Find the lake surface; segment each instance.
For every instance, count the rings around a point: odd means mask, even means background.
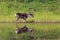
[[[42,39],[42,40],[46,39],[46,40],[50,39],[51,40],[51,39],[55,40],[56,39],[60,39],[60,24],[58,23],[27,23],[26,25],[27,27],[32,29],[33,28],[34,29],[32,33],[27,32],[19,34],[17,34],[15,33],[16,29],[16,23],[0,23],[0,40],[38,40]],[[24,27],[24,23],[19,23],[18,26],[19,27],[21,28]]]

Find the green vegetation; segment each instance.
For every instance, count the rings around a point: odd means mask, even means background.
[[[50,39],[55,40],[59,40],[60,38],[60,24],[34,24],[36,23],[32,24],[34,23],[28,24],[27,23],[27,27],[32,28],[34,28],[34,30],[31,34],[27,32],[19,34],[17,34],[15,33],[16,27],[15,23],[7,23],[9,24],[5,23],[0,23],[0,40],[41,40],[39,39],[44,40],[44,39],[48,40],[52,40]],[[23,24],[20,23],[19,26],[20,28],[23,27]],[[32,26],[31,27],[31,25],[32,25]]]
[[[35,17],[34,16],[34,20],[38,21],[43,20],[52,20],[59,21],[60,20],[59,16],[60,18],[60,0],[0,0],[0,21],[15,21],[15,13],[20,12],[30,13],[29,12],[29,8],[33,8],[33,12]],[[26,19],[29,20],[31,19]]]
[[[39,21],[45,21],[49,20],[56,21],[60,21],[60,0],[0,0],[0,22],[5,22],[6,21],[10,22],[11,20],[11,22],[15,21],[16,17],[15,19],[15,13],[20,12],[25,13],[29,13],[29,8],[32,8],[33,9],[32,13],[34,14],[34,18],[31,18],[31,17],[26,20],[28,21],[32,21],[30,20],[34,21],[32,20]],[[38,24],[40,23],[36,24],[38,23],[34,24],[36,23],[32,24],[34,23],[28,24],[27,23],[27,27],[32,28],[34,28],[34,30],[31,34],[27,32],[28,33],[24,33],[16,35],[15,30],[16,32],[16,24],[14,23],[0,23],[0,40],[42,40],[46,39],[47,40],[52,40],[50,39],[55,40],[60,40],[60,24],[56,24],[58,23],[54,24],[53,23],[51,24],[43,24],[45,23],[40,24],[42,23]],[[19,27],[23,27],[23,24],[21,23],[20,22]],[[23,19],[19,20],[22,21],[22,20]]]

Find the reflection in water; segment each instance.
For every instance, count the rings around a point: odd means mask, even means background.
[[[15,29],[18,27],[21,29],[24,28],[25,24],[23,23],[19,23],[21,24],[16,25],[16,23],[0,23],[0,31],[1,29],[0,36],[1,40],[8,40],[6,39],[11,40],[9,39],[13,40],[17,39],[15,40],[41,40],[39,39],[40,37],[41,39],[42,40],[45,40],[42,38],[47,38],[47,40],[50,39],[54,40],[55,37],[55,40],[58,40],[60,37],[60,24],[56,24],[54,23],[50,24],[52,23],[49,24],[45,23],[47,24],[41,23],[40,24],[34,23],[27,23],[26,28],[27,26],[30,30],[30,28],[34,28],[34,31],[33,29],[32,33],[27,32],[29,33],[24,32],[26,33],[22,32],[21,31],[21,35],[20,33],[17,35],[16,36]],[[19,25],[20,26],[18,26],[18,25]],[[16,26],[16,27],[15,28],[15,26]],[[14,38],[16,39],[13,39]]]
[[[25,25],[21,28],[20,28],[17,23],[16,25],[16,34],[18,34],[24,32],[32,32],[34,30],[29,28]]]

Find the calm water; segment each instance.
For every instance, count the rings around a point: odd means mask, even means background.
[[[55,24],[51,23],[49,24],[45,23],[47,24],[43,23],[27,23],[27,25],[25,25],[29,28],[33,28],[34,29],[32,33],[27,32],[19,34],[17,34],[15,33],[16,29],[16,24],[14,23],[0,23],[0,40],[34,40],[47,39],[60,39],[60,24]],[[19,22],[18,27],[22,28],[24,25],[24,23],[20,23]],[[31,37],[30,38],[30,36],[31,36]]]

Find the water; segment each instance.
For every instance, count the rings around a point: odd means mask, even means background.
[[[60,39],[60,24],[56,24],[52,23],[49,24],[45,23],[27,23],[26,27],[27,25],[27,27],[32,29],[33,28],[34,29],[32,33],[27,32],[19,34],[17,34],[15,33],[16,29],[16,23],[0,23],[0,40],[38,40],[43,39],[41,40],[48,39],[46,40],[51,39]],[[24,25],[24,23],[20,23],[19,22],[18,27],[22,28]]]

